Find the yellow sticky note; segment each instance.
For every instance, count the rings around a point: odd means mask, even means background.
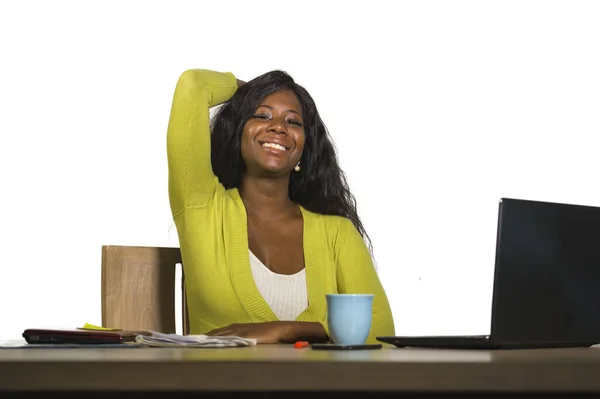
[[[114,328],[110,328],[98,326],[89,323],[85,323],[85,325],[84,326],[79,328],[79,329],[86,330],[105,331],[119,331],[122,329]]]

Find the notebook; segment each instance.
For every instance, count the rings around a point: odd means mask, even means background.
[[[76,329],[26,329],[22,335],[28,344],[110,344],[134,342],[137,335],[150,335],[150,333],[145,331],[126,331],[122,330],[114,331],[100,331]]]
[[[500,201],[497,231],[490,334],[474,336],[378,336],[377,340],[400,347],[418,347],[480,349],[549,348],[558,347],[588,347],[600,343],[600,207],[504,198]]]

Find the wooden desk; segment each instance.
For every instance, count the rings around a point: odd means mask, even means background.
[[[360,351],[316,351],[309,348],[299,349],[282,345],[269,345],[245,348],[209,349],[138,348],[132,349],[0,349],[0,397],[4,398],[7,391],[151,392],[246,391],[276,391],[471,392],[600,392],[600,348],[520,350],[505,351],[467,350],[391,349]]]

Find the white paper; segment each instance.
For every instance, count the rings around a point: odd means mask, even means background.
[[[140,335],[136,336],[136,342],[142,344],[155,347],[194,347],[198,348],[205,347],[243,347],[256,345],[257,339],[244,338],[235,336],[220,336],[194,335],[165,334],[153,331],[151,331],[152,336]]]

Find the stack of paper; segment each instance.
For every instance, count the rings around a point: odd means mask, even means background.
[[[189,335],[167,334],[152,331],[150,336],[142,335],[136,336],[136,342],[142,344],[154,347],[194,347],[198,348],[211,347],[243,347],[256,345],[257,339],[244,338],[233,336],[218,336],[196,335]]]

